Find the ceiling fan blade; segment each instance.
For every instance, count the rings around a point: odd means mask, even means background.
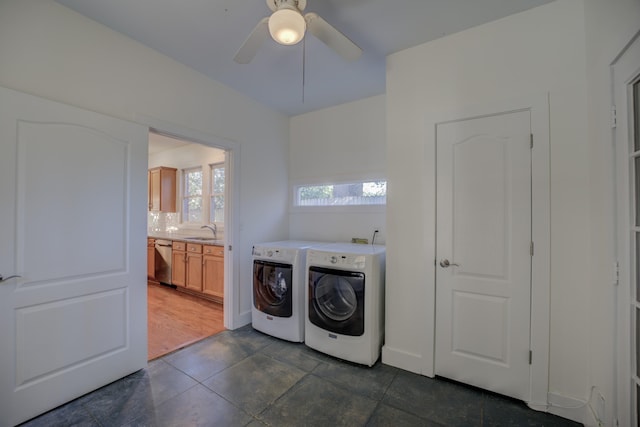
[[[268,23],[269,17],[265,17],[256,25],[251,33],[244,42],[234,57],[234,61],[240,64],[247,64],[252,60],[265,40],[270,37],[268,27]]]
[[[343,34],[318,15],[314,13],[309,13],[305,15],[308,30],[316,37],[339,54],[346,60],[351,61],[358,59],[362,53],[362,50],[354,43]]]

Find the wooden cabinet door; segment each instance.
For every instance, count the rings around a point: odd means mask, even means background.
[[[149,211],[160,211],[160,169],[155,169],[153,170],[149,170],[148,174],[149,196]]]
[[[147,246],[147,268],[148,278],[155,279],[155,246],[154,239],[148,239]]]
[[[176,212],[176,185],[177,169],[165,167],[152,168],[148,172],[149,196],[149,210],[153,211],[168,212]]]
[[[186,288],[194,291],[201,292],[202,290],[202,244],[186,243],[186,280],[185,284]]]
[[[177,251],[174,249],[172,253],[172,284],[178,286],[184,287],[186,284],[186,251]]]
[[[191,253],[187,252],[186,283],[186,288],[190,289],[195,291],[202,292],[202,268],[203,258],[202,254]]]
[[[203,285],[202,292],[215,297],[220,300],[224,300],[224,248],[217,246],[205,246],[203,261]]]

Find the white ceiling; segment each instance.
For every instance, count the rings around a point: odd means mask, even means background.
[[[149,151],[148,149],[150,155],[159,153],[160,152],[185,146],[192,144],[189,142],[180,140],[159,134],[150,131],[149,136]]]
[[[270,107],[289,115],[295,115],[384,93],[385,89],[385,57],[390,54],[450,34],[547,3],[553,0],[308,0],[305,12],[316,12],[363,49],[363,54],[356,62],[347,62],[308,32],[303,43],[293,46],[282,46],[269,39],[250,63],[243,65],[233,62],[234,55],[260,19],[271,14],[264,0],[56,0],[57,2],[132,38]],[[303,81],[303,50],[305,54],[304,75]]]

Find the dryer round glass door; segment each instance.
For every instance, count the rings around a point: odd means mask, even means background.
[[[255,308],[262,312],[273,316],[282,317],[292,317],[292,265],[260,260],[254,260],[253,271],[253,299]]]
[[[360,336],[364,334],[365,286],[365,275],[361,272],[338,270],[314,266],[309,266],[309,289],[308,316],[311,323],[327,331],[350,336]]]
[[[314,296],[318,307],[325,316],[335,321],[340,322],[347,320],[354,314],[358,306],[357,297],[355,292],[350,282],[346,279],[340,276],[330,275],[328,274],[321,277],[316,286]]]

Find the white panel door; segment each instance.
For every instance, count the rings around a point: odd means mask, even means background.
[[[0,281],[0,426],[15,425],[146,366],[146,201],[147,129],[138,125],[6,89],[0,88],[0,268],[0,272],[5,278],[14,273],[22,277]]]
[[[530,111],[519,111],[439,124],[436,129],[437,158],[436,327],[435,371],[438,375],[524,400],[529,397],[529,383],[531,248],[531,186]]]

